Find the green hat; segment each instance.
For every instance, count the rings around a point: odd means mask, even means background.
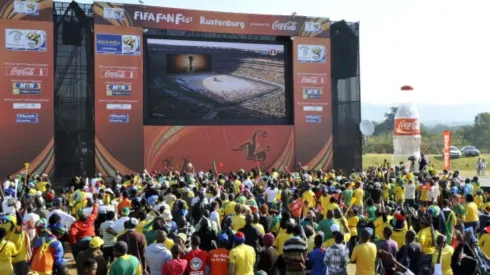
[[[121,215],[124,216],[128,216],[130,214],[130,210],[129,207],[124,207],[121,212]]]

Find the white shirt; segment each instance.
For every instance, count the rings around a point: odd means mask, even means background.
[[[15,215],[16,211],[14,206],[8,206],[8,202],[11,198],[12,199],[14,198],[10,196],[5,196],[5,197],[2,203],[3,213],[5,215],[10,214]],[[17,209],[20,209],[21,207],[21,203],[18,201],[16,201],[15,204],[17,205]]]
[[[438,198],[440,194],[439,188],[436,183],[435,185],[431,187],[431,191],[430,192],[432,200],[432,201],[436,201]]]
[[[416,189],[415,184],[411,183],[413,184],[405,184],[405,199],[415,199],[415,197]]]
[[[106,221],[101,224],[100,227],[101,233],[103,237],[104,242],[103,247],[113,247],[115,244],[116,240],[116,236],[107,232],[107,228],[111,227],[114,223],[114,221],[110,220],[111,221]]]
[[[61,223],[67,227],[65,228],[70,228],[71,226],[76,220],[74,217],[69,214],[68,214],[60,209],[53,209],[48,215],[48,221],[53,214],[57,214],[61,218],[60,223]]]
[[[273,203],[277,195],[278,191],[278,189],[276,188],[273,189],[269,188],[265,191],[265,195],[266,197],[267,203]]]
[[[124,232],[124,224],[128,219],[129,221],[129,217],[125,216],[124,216],[122,217],[121,217],[117,220],[110,226],[117,234],[120,234],[123,230]]]
[[[253,186],[253,182],[248,178],[243,182],[244,186],[248,189],[251,189]]]
[[[213,211],[213,213],[212,211],[209,217],[210,220],[216,222],[217,225],[220,225],[220,216],[218,212],[217,211]]]
[[[172,256],[170,252],[163,244],[159,243],[155,243],[146,247],[144,254],[150,270],[150,275],[161,275],[161,271],[164,264],[169,261],[172,260]]]
[[[8,189],[10,185],[10,181],[6,180],[3,182],[3,190],[4,190]]]

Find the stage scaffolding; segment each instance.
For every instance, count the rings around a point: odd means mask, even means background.
[[[54,103],[55,135],[55,163],[54,180],[55,184],[65,184],[75,175],[84,175],[93,176],[95,172],[95,144],[94,119],[93,56],[93,18],[92,5],[84,4],[55,2],[54,6],[55,66],[55,99]]]

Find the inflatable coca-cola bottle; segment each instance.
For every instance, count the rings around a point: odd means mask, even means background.
[[[414,94],[412,86],[403,86],[401,89],[403,101],[398,107],[394,120],[393,143],[393,150],[392,165],[397,165],[403,162],[408,169],[411,159],[413,163],[417,163],[420,158],[421,135],[420,130],[419,113],[414,101]],[[418,169],[417,165],[414,165],[416,170]]]

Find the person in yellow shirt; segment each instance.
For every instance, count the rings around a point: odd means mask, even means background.
[[[453,275],[453,270],[452,272],[451,264],[452,256],[454,252],[454,248],[451,246],[446,244],[446,240],[445,236],[441,235],[439,235],[436,241],[437,245],[437,249],[435,253],[433,254],[432,259],[432,264],[434,267],[439,264],[441,265],[442,273],[442,275]]]
[[[261,225],[259,221],[260,219],[260,215],[258,213],[254,213],[253,216],[253,221],[252,226],[256,228],[261,234],[263,237],[265,234],[265,230],[262,224]]]
[[[237,203],[235,201],[235,197],[233,194],[229,194],[228,199],[229,200],[228,202],[223,204],[224,213],[224,217],[223,218],[229,215],[231,215],[235,213],[235,207]]]
[[[478,243],[483,253],[488,257],[490,257],[490,226],[488,226],[483,230],[483,234],[480,237]]]
[[[357,226],[360,220],[359,213],[357,208],[353,208],[350,212],[347,220],[347,224],[351,233],[351,237],[348,244],[349,251],[350,255],[351,255],[354,248],[357,242],[358,238],[358,233]]]
[[[232,222],[232,230],[237,231],[245,226],[246,223],[245,218],[242,214],[243,210],[243,208],[241,204],[236,204],[235,209],[235,216],[234,214],[231,218]]]
[[[246,236],[241,232],[237,232],[234,236],[235,247],[229,251],[229,265],[228,274],[231,275],[237,274],[244,275],[254,275],[254,267],[256,259],[255,249],[245,244],[244,243]],[[221,275],[226,275],[225,273]]]
[[[322,194],[319,200],[320,200],[321,209],[321,213],[323,217],[323,219],[326,219],[327,212],[329,208],[331,195],[328,194],[328,190],[326,186],[325,185],[322,189]]]
[[[383,182],[385,183],[382,183],[382,193],[383,199],[386,205],[389,201],[390,200],[391,184],[387,182]]]
[[[406,218],[402,215],[399,213],[395,213],[393,217],[389,222],[389,225],[393,228],[392,237],[391,235],[392,240],[396,242],[399,249],[400,248],[406,243],[406,233],[408,230],[408,226],[406,222]]]
[[[404,205],[403,204],[405,200],[405,192],[403,182],[401,179],[396,185],[394,190],[395,196],[395,202],[400,205]]]
[[[360,182],[356,182],[355,185],[356,187],[353,193],[354,198],[356,198],[355,202],[354,202],[353,206],[358,208],[359,209],[359,213],[363,213],[363,208],[364,192],[361,188],[361,186]]]
[[[281,232],[279,233],[274,241],[274,242],[273,246],[277,249],[278,255],[279,256],[283,254],[284,243],[288,240],[294,236],[292,232],[293,232],[294,225],[293,225],[290,223],[289,222],[286,226],[286,232]]]
[[[316,205],[316,199],[315,194],[310,188],[309,184],[307,184],[305,188],[306,189],[303,193],[301,199],[302,197],[303,203],[304,201],[303,213],[304,217],[306,215],[310,208],[314,208]]]
[[[417,241],[421,246],[422,255],[419,261],[419,268],[427,267],[431,267],[432,256],[436,249],[436,237],[437,232],[433,229],[430,215],[426,214],[420,218],[420,224],[422,229],[419,231],[416,237]]]
[[[478,208],[475,202],[474,203],[474,198],[472,194],[467,194],[466,197],[465,217],[464,224],[465,228],[471,227],[473,228],[473,232],[477,232],[477,230],[479,222],[479,213]]]
[[[479,210],[483,209],[483,191],[484,190],[480,189],[476,192],[476,194],[474,198],[474,202],[476,203],[477,207]]]
[[[376,245],[369,241],[371,236],[369,231],[365,228],[360,235],[360,242],[354,249],[351,256],[351,260],[356,266],[356,275],[371,275],[376,274],[375,269],[375,264],[377,256],[377,250]]]
[[[2,226],[0,229],[0,269],[1,274],[14,274],[14,272],[12,264],[12,260],[18,253],[18,252],[14,244],[6,239],[7,231]]]

